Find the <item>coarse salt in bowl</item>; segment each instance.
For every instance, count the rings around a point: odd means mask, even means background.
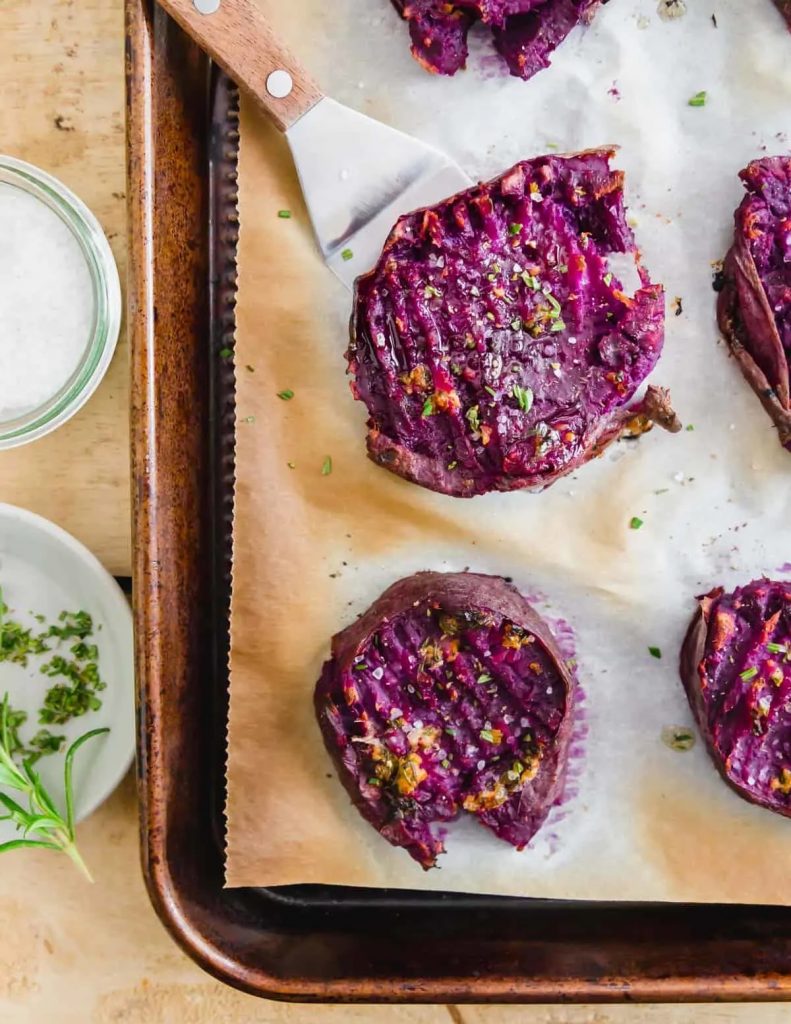
[[[110,364],[120,331],[121,303],[120,281],[110,247],[96,218],[82,202],[60,182],[34,166],[0,154],[0,449],[13,447],[44,436],[69,419],[92,395]]]

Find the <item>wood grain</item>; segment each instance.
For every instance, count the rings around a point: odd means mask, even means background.
[[[277,36],[256,0],[223,0],[217,12],[207,15],[199,13],[192,0],[160,0],[161,5],[241,88],[246,89],[265,111],[281,131],[286,130],[323,97],[321,91],[295,56]],[[273,97],[268,93],[266,85],[268,77],[275,70],[286,70],[293,80],[293,91],[284,98]]]
[[[126,269],[124,152],[123,35],[123,0],[18,0],[2,6],[0,41],[0,146],[5,153],[33,162],[61,179],[87,203],[97,216],[109,238],[123,283]],[[87,544],[113,574],[128,575],[131,569],[130,514],[128,454],[128,355],[123,324],[116,356],[101,387],[77,416],[50,436],[21,448],[0,452],[0,501],[24,506],[57,522]]]

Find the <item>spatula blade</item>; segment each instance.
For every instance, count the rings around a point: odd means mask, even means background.
[[[400,214],[437,202],[472,184],[462,169],[441,151],[325,97],[288,129],[287,136],[318,242],[326,263],[350,289],[355,278],[373,267],[388,234]]]

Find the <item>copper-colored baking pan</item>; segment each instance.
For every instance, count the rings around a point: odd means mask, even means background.
[[[227,683],[228,536],[232,495],[233,380],[231,368],[218,351],[232,343],[234,293],[236,120],[234,91],[150,0],[127,0],[127,41],[130,241],[129,321],[132,345],[132,413],[141,836],[143,867],[151,898],[163,922],[186,951],[215,976],[256,994],[292,999],[462,1002],[765,999],[791,998],[791,908],[613,904],[481,898],[313,887],[272,890],[222,890],[223,762]]]

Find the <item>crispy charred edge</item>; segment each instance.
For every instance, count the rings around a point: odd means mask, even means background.
[[[491,29],[495,37],[495,46],[499,50],[498,35],[505,34],[507,38],[509,19],[518,19],[524,14],[541,15],[543,8],[538,8],[525,12],[516,11],[497,20],[488,18],[485,11],[468,4],[455,5],[452,1],[443,5],[444,10],[437,11],[434,17],[441,20],[463,19],[463,53],[456,65],[441,69],[422,52],[415,38],[415,27],[420,21],[420,13],[412,9],[409,0],[390,0],[401,17],[409,26],[412,37],[411,55],[430,74],[451,76],[466,68],[467,49],[466,34],[477,21]],[[577,12],[577,23],[585,27],[590,25],[598,8],[610,0],[579,0]],[[517,69],[505,57],[511,75],[527,81],[535,72],[527,74]],[[549,46],[550,54],[566,39],[566,32]],[[545,0],[544,7],[551,8],[555,0]],[[548,56],[543,63],[544,68],[549,65]],[[777,4],[783,0],[774,0]]]
[[[588,26],[592,23],[595,16],[600,7],[605,5],[611,1],[609,0],[594,0],[588,5],[583,7],[581,13],[581,24]]]
[[[710,744],[702,695],[704,680],[702,663],[705,655],[710,611],[712,607],[724,592],[721,586],[696,599],[698,604],[689,625],[680,651],[679,664],[679,673],[689,703],[698,727],[706,742],[713,760],[721,767],[719,756]]]
[[[703,738],[710,757],[723,781],[744,800],[784,816],[791,817],[791,805],[786,809],[741,786],[730,777],[720,751],[716,748],[708,726],[703,691],[707,684],[703,663],[709,640],[709,627],[712,611],[725,592],[723,587],[717,587],[697,599],[698,606],[692,617],[680,651],[679,664],[680,677],[699,731]]]
[[[415,38],[416,27],[420,25],[420,14],[412,8],[408,0],[390,0],[402,19],[408,26],[413,40],[410,49],[412,57],[422,68],[431,74],[451,77],[459,71],[466,69],[466,61],[468,53],[466,38],[468,32],[475,20],[475,15],[449,3],[445,5],[447,9],[436,13],[433,17],[439,23],[445,22],[446,26],[457,20],[462,33],[460,60],[453,66],[444,71],[435,64],[421,51]],[[428,20],[432,20],[431,15],[425,15]]]
[[[391,585],[358,620],[335,635],[331,642],[331,658],[325,664],[314,692],[314,708],[325,745],[346,792],[361,815],[381,833],[388,820],[381,805],[372,805],[363,798],[356,783],[356,768],[345,763],[327,718],[332,683],[337,668],[353,660],[384,621],[410,610],[417,604],[434,601],[453,614],[477,608],[493,612],[530,632],[548,652],[564,688],[565,704],[564,715],[553,742],[551,757],[545,760],[543,769],[554,772],[553,784],[546,805],[547,812],[562,793],[572,729],[572,711],[575,693],[575,683],[548,625],[516,588],[501,577],[471,573],[443,573],[424,571],[402,579]],[[438,839],[434,848],[420,848],[423,855],[417,858],[425,871],[435,866],[437,857],[444,851],[444,845]],[[394,845],[415,847],[415,842],[400,843],[387,836]]]
[[[502,184],[503,179],[524,165],[539,166],[545,161],[556,162],[568,158],[600,157],[609,162],[616,154],[619,147],[611,145],[574,152],[553,153],[521,161],[509,170],[488,180],[461,190],[435,204],[418,208],[400,217],[390,232],[374,267],[367,273],[359,276],[355,281],[353,297],[354,301],[350,327],[351,345],[353,350],[356,338],[357,314],[360,294],[364,289],[366,284],[377,276],[380,266],[385,262],[391,251],[404,237],[407,226],[438,206],[450,207],[463,196],[473,199],[481,192],[488,193]],[[624,172],[616,169],[610,171],[610,179],[600,191],[594,194],[597,199],[613,191],[617,191],[623,188]]]
[[[545,489],[558,479],[574,471],[587,461],[602,454],[610,444],[623,436],[634,438],[652,429],[654,422],[673,434],[682,430],[682,424],[670,404],[669,390],[649,385],[644,402],[621,410],[604,422],[580,455],[555,473],[536,478],[501,475],[494,478],[489,489],[504,492],[527,489],[537,493]],[[449,475],[432,456],[420,456],[381,432],[369,418],[367,438],[367,455],[374,463],[413,483],[450,496],[468,498],[483,493],[475,476]],[[358,318],[362,309],[361,294],[375,277],[391,251],[404,238],[405,225],[434,208],[427,205],[399,218],[386,240],[381,254],[371,271],[359,276],[354,282],[352,312],[349,323],[349,346],[346,353],[347,362],[352,366],[357,343]],[[510,173],[524,164],[539,165],[543,162],[591,156],[603,158],[608,164],[618,151],[618,146],[611,145],[572,152],[554,153],[522,161],[509,171],[470,188],[463,189],[442,201],[441,206],[450,206],[460,197],[495,187]],[[635,247],[634,252],[643,285],[633,297],[657,298],[665,293],[661,285],[652,284],[640,262],[640,255]],[[625,177],[623,170],[614,169],[599,191],[594,194],[597,199],[609,193],[623,189]]]
[[[525,489],[540,492],[592,459],[601,456],[612,443],[623,437],[634,439],[651,430],[655,423],[673,434],[682,430],[682,424],[670,403],[669,390],[650,384],[643,399],[635,405],[620,409],[612,416],[601,422],[599,429],[575,458],[555,472],[533,477],[519,477],[502,474],[493,477],[488,488],[503,492]],[[433,457],[416,454],[369,424],[367,439],[367,455],[373,462],[411,482],[435,491],[455,497],[470,498],[482,493],[480,482],[474,474],[465,476],[463,472],[450,473]]]
[[[503,179],[524,165],[537,166],[546,161],[554,162],[565,159],[589,157],[602,157],[608,164],[618,151],[619,146],[611,145],[574,152],[553,153],[521,161],[505,173],[461,190],[432,205],[421,207],[399,217],[386,239],[382,251],[372,269],[356,278],[353,287],[352,312],[349,323],[349,345],[346,355],[350,362],[356,349],[358,318],[361,308],[361,295],[366,291],[368,283],[373,282],[392,251],[404,237],[410,223],[418,220],[438,206],[450,207],[463,196],[474,198],[481,192],[488,193],[502,183]],[[609,193],[623,189],[625,175],[623,171],[615,169],[610,171],[610,178],[594,196],[597,200]],[[642,292],[651,285],[646,278]]]
[[[750,340],[742,320],[738,295],[738,281],[740,276],[751,290],[761,295],[766,308],[767,322],[771,330],[776,331],[773,314],[769,308],[756,266],[748,247],[738,238],[727,254],[723,267],[723,286],[718,296],[717,307],[718,325],[745,378],[775,425],[781,445],[791,452],[791,408],[785,404],[749,351]]]
[[[333,657],[324,664],[321,675],[314,691],[314,709],[325,747],[336,770],[338,778],[357,811],[381,834],[390,825],[390,834],[384,837],[393,844],[405,849],[426,871],[435,866],[437,857],[444,852],[444,844],[437,838],[431,846],[417,842],[415,837],[404,834],[400,842],[397,833],[397,825],[390,821],[388,810],[383,803],[373,803],[365,799],[358,786],[356,760],[350,745],[345,748],[339,748],[337,737],[330,724],[327,714],[331,701],[330,694],[338,660]],[[344,753],[349,755],[347,765]]]
[[[435,601],[450,613],[474,609],[487,609],[523,627],[537,637],[550,655],[561,667],[566,683],[571,686],[571,676],[563,666],[563,658],[546,623],[513,585],[508,583],[501,577],[477,573],[449,573],[422,571],[393,583],[357,621],[334,636],[332,642],[332,655],[335,660],[345,661],[356,656],[384,620],[408,611],[418,602]]]

